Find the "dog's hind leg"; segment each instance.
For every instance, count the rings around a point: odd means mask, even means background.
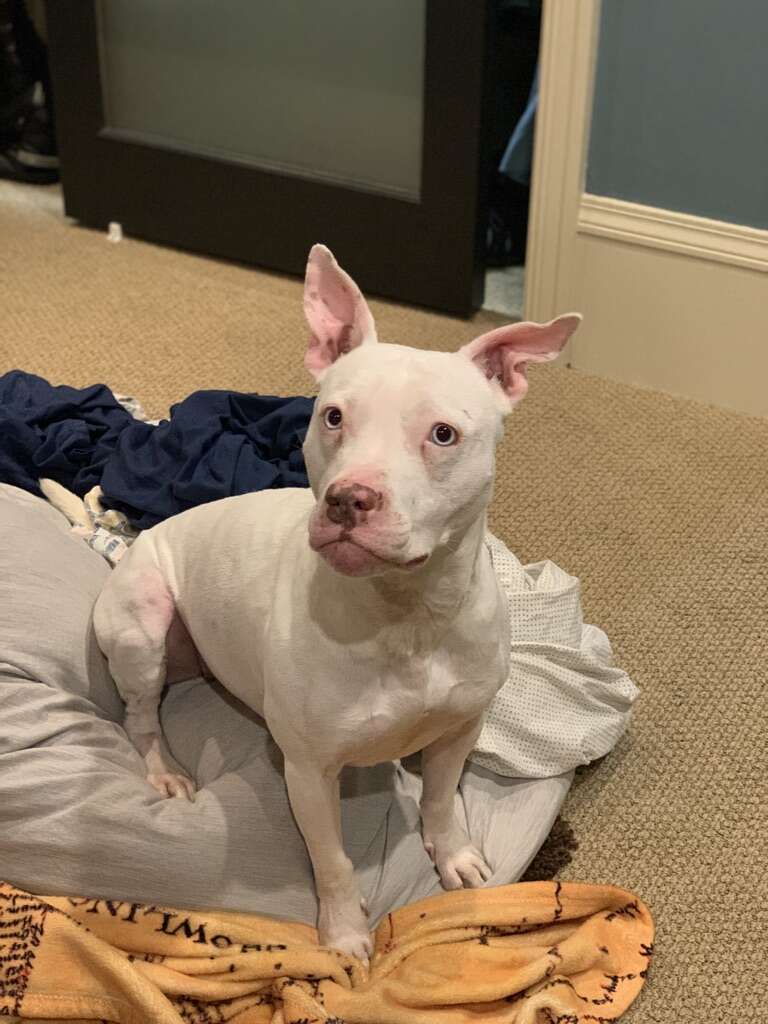
[[[163,796],[178,796],[193,799],[194,785],[172,757],[163,738],[158,713],[162,691],[166,682],[167,657],[166,640],[176,613],[173,597],[158,568],[146,564],[121,568],[120,586],[111,586],[109,579],[97,601],[94,611],[94,626],[99,644],[108,659],[110,671],[126,705],[124,728],[146,763],[148,782]]]

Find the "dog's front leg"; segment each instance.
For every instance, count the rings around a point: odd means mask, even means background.
[[[313,869],[319,905],[318,930],[320,943],[355,955],[365,962],[371,957],[373,946],[366,915],[352,864],[344,851],[341,829],[340,792],[338,772],[329,774],[312,765],[302,766],[286,760],[285,775],[291,807],[307,846]]]
[[[444,888],[481,887],[492,873],[481,853],[471,843],[468,835],[457,819],[454,807],[455,795],[466,759],[473,747],[482,725],[482,719],[475,719],[458,729],[444,735],[422,751],[422,772],[423,786],[421,808],[424,846],[437,868]]]

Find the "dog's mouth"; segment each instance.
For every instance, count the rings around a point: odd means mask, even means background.
[[[339,536],[326,541],[318,546],[312,545],[315,550],[335,569],[345,575],[367,575],[390,568],[408,571],[414,570],[425,564],[430,554],[424,554],[408,560],[395,559],[371,549],[349,535],[342,532]]]

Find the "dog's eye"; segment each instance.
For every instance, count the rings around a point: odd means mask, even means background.
[[[456,443],[458,439],[457,431],[452,427],[445,423],[437,423],[432,429],[430,439],[434,444],[444,447],[450,446]]]
[[[323,418],[326,427],[334,430],[340,428],[342,421],[342,412],[338,407],[330,406],[325,410]]]

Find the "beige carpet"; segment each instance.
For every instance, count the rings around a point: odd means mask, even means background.
[[[555,366],[534,370],[530,395],[510,420],[502,449],[491,525],[525,561],[549,557],[582,578],[586,617],[607,629],[621,661],[643,690],[631,733],[605,761],[580,773],[553,837],[532,872],[559,869],[561,878],[613,883],[636,890],[651,907],[658,922],[657,954],[647,990],[625,1020],[671,1024],[763,1021],[768,892],[766,888],[766,681],[768,662],[768,422],[600,380]],[[139,397],[154,414],[201,386],[300,394],[310,387],[300,362],[305,338],[298,281],[127,241],[115,245],[62,219],[57,192],[0,184],[0,372],[16,366],[74,386],[103,381]],[[384,340],[453,349],[479,332],[481,326],[380,302],[371,303]]]

